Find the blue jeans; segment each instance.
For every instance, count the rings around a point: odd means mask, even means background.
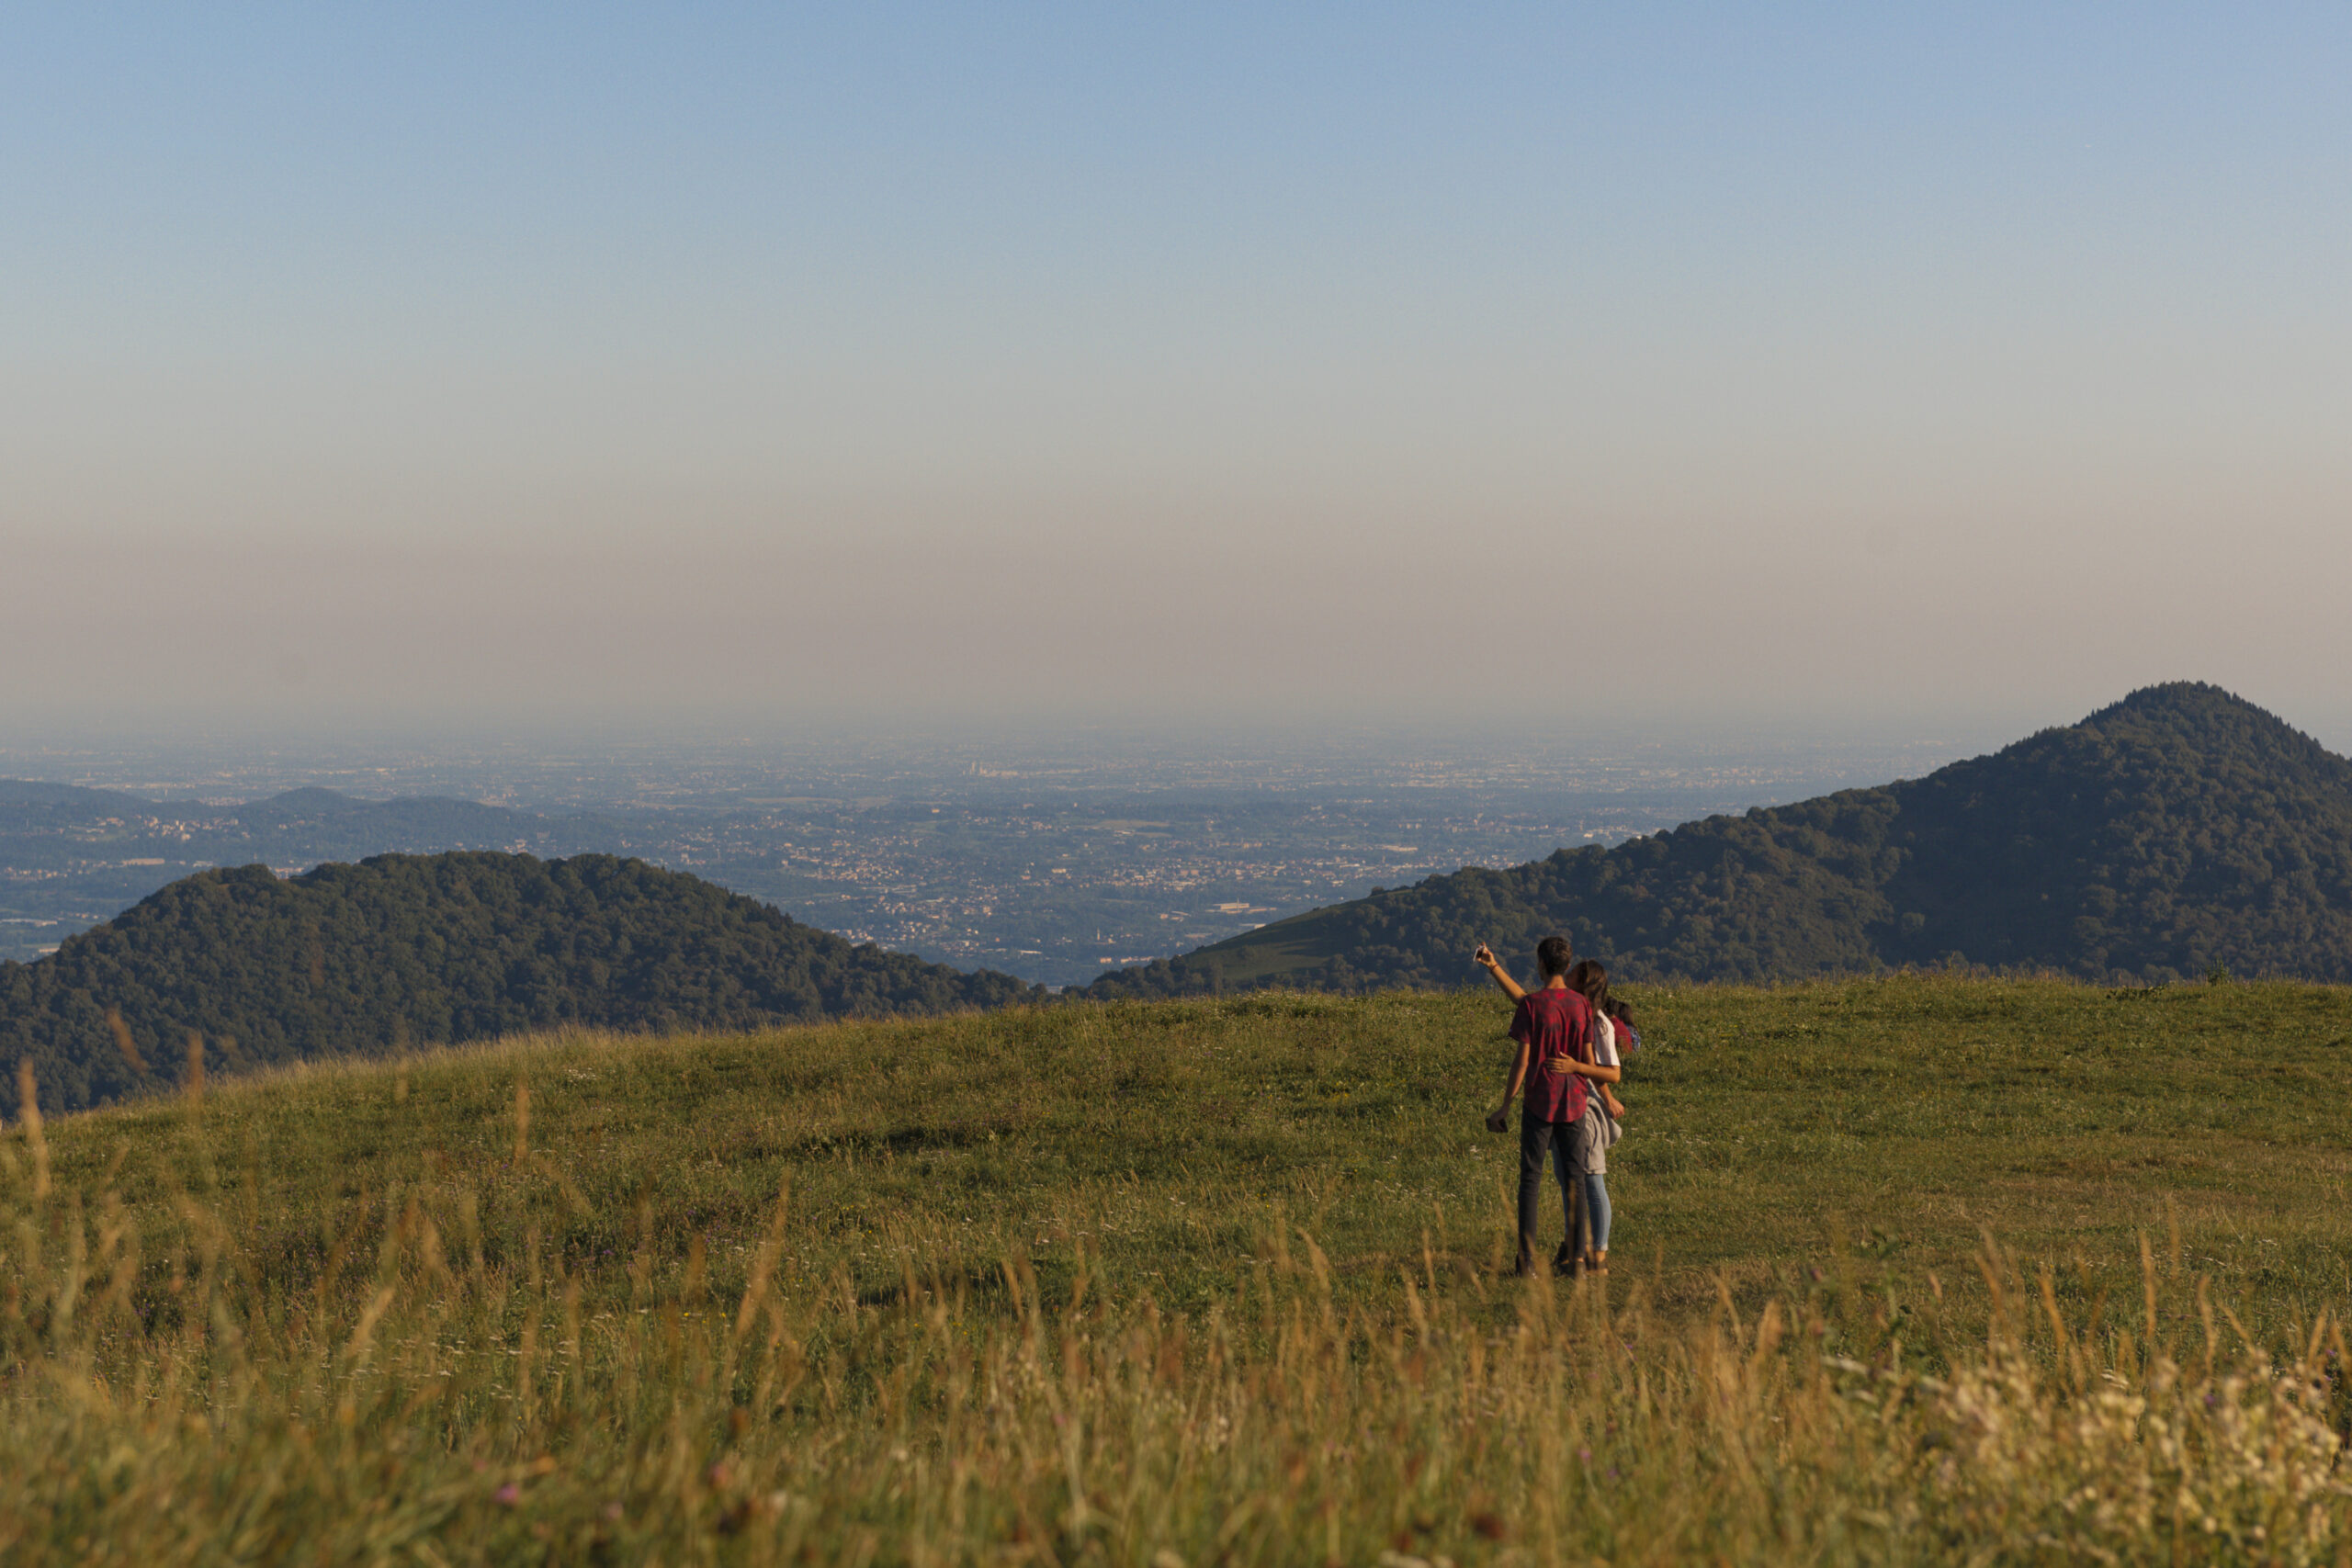
[[[1555,1268],[1566,1267],[1582,1254],[1577,1233],[1581,1228],[1575,1194],[1582,1193],[1587,1178],[1576,1174],[1577,1167],[1584,1163],[1584,1144],[1589,1123],[1586,1121],[1550,1122],[1522,1116],[1521,1147],[1521,1163],[1518,1196],[1518,1269],[1524,1273],[1533,1267],[1544,1165],[1548,1156],[1562,1189],[1568,1232],[1555,1258]]]
[[[1585,1197],[1585,1212],[1592,1251],[1602,1252],[1608,1250],[1611,1228],[1611,1212],[1603,1174],[1594,1173],[1578,1176]]]

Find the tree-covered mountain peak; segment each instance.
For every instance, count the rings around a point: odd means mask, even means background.
[[[2094,733],[2117,734],[2137,729],[2165,731],[2190,741],[2230,750],[2249,742],[2272,748],[2282,759],[2326,754],[2318,743],[2268,711],[2217,685],[2205,682],[2180,682],[2145,687],[2097,712],[2072,728]]]
[[[2208,682],[2176,682],[2144,688],[2071,726],[2052,728],[1917,779],[1702,820],[1606,851],[1566,852],[1503,872],[1472,868],[1374,897],[1309,912],[1176,959],[1104,977],[1097,994],[1163,994],[1272,983],[1342,987],[1465,983],[1467,953],[1482,941],[1525,954],[1541,936],[1558,930],[1630,978],[1771,980],[1907,964],[1969,963],[2061,970],[2098,979],[2168,980],[2214,970],[2352,980],[2352,765],[2262,708]]]
[[[65,940],[55,954],[30,964],[0,962],[0,1104],[13,1105],[16,1063],[31,1058],[51,1104],[74,1109],[173,1084],[193,1047],[214,1073],[326,1056],[362,1056],[571,1024],[628,1030],[742,1029],[835,1019],[932,1013],[1040,999],[1041,991],[1002,974],[969,974],[845,940],[686,874],[603,854],[544,861],[524,853],[455,852],[327,863],[284,880],[261,864],[209,870],[170,884],[114,919]]]
[[[2072,726],[2045,730],[1991,756],[1946,770],[1962,773],[2015,768],[2020,782],[2047,792],[2052,783],[2045,770],[2071,771],[2087,781],[2127,777],[2165,795],[2245,790],[2266,797],[2314,793],[2329,800],[2352,790],[2352,763],[2327,751],[2320,743],[2267,710],[2213,684],[2182,682],[2143,688]]]

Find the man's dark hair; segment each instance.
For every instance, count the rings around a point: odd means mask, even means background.
[[[1574,961],[1574,953],[1568,939],[1565,935],[1554,934],[1542,939],[1536,949],[1537,963],[1542,973],[1546,978],[1566,974]]]

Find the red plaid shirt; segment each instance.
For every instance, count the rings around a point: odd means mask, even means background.
[[[1548,987],[1528,993],[1519,1004],[1510,1030],[1510,1039],[1528,1044],[1531,1058],[1525,1081],[1526,1116],[1542,1122],[1575,1122],[1583,1116],[1588,1095],[1583,1077],[1552,1070],[1547,1064],[1556,1055],[1590,1060],[1593,1014],[1585,997],[1570,989]]]

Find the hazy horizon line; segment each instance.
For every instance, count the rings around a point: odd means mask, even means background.
[[[1556,695],[1546,705],[1491,694],[1442,704],[1418,697],[1208,703],[1158,700],[1130,704],[1103,700],[763,705],[741,703],[577,704],[494,702],[435,705],[158,704],[0,703],[0,752],[28,746],[420,744],[673,745],[883,739],[964,744],[1087,738],[1161,742],[1281,739],[1317,744],[1400,736],[1485,741],[1602,733],[1637,744],[1798,743],[1934,744],[2025,735],[2077,722],[2136,691],[2188,676],[2145,680],[2099,698],[1987,699],[1979,703],[1812,702],[1632,703]],[[2352,704],[2330,713],[2212,682],[2295,728],[2323,738],[2352,722]]]

